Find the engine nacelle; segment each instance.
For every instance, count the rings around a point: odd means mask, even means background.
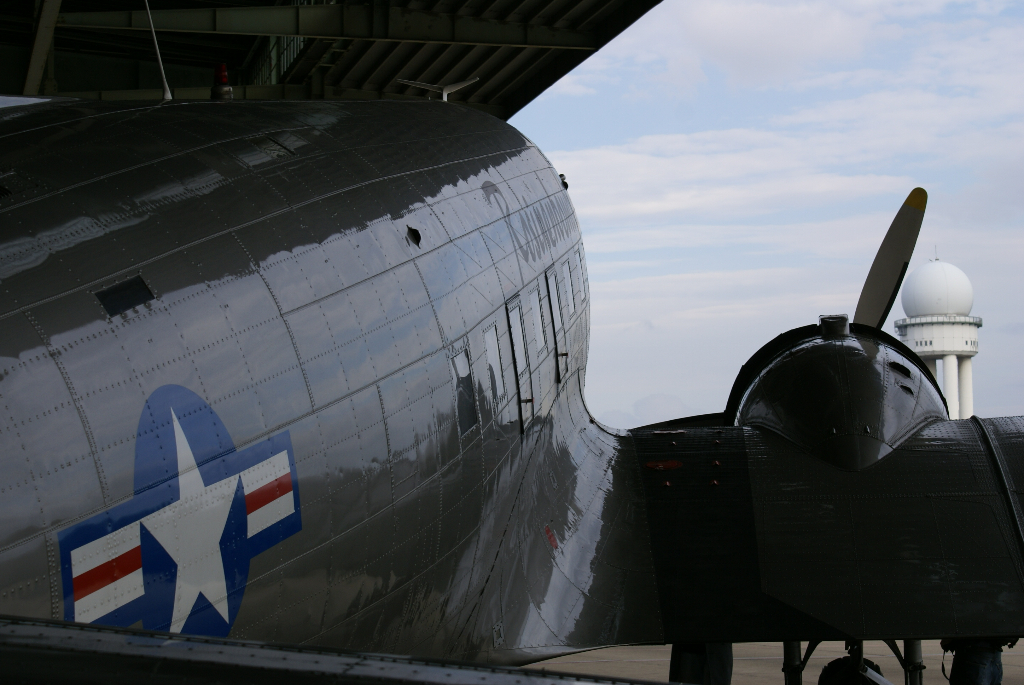
[[[1024,633],[1024,417],[948,421],[941,394],[924,362],[898,341],[873,327],[849,325],[844,317],[823,317],[821,324],[790,330],[759,350],[739,372],[725,414],[691,417],[633,429],[629,433],[641,476],[665,641],[676,642],[913,639],[1016,636]]]
[[[827,463],[846,470],[859,470],[879,462],[904,440],[929,423],[948,419],[948,412],[936,382],[920,358],[898,340],[873,327],[849,324],[845,316],[821,317],[821,323],[789,331],[762,347],[740,371],[727,406],[725,422],[739,426],[760,426],[781,435]]]

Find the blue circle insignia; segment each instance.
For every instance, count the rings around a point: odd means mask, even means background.
[[[142,625],[146,629],[227,637],[240,608],[252,558],[302,529],[298,483],[289,433],[285,431],[239,451],[215,411],[192,391],[177,385],[165,385],[153,392],[141,413],[136,439],[133,498],[64,530],[58,535],[66,620],[118,626]]]

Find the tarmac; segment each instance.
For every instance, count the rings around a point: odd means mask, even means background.
[[[563,673],[667,682],[671,647],[666,646],[639,646],[611,647],[555,658],[525,667]],[[783,685],[782,643],[739,643],[734,645],[734,668],[732,685]],[[883,642],[868,640],[865,644],[865,656],[880,666],[884,676],[895,685],[904,685],[903,672],[896,658]],[[832,660],[846,656],[843,642],[826,642],[819,645],[810,659],[803,675],[803,685],[815,685],[823,667]],[[923,641],[922,648],[926,669],[923,675],[924,685],[948,685],[941,671],[943,654],[938,641]],[[1003,685],[1024,685],[1024,641],[1014,649],[1004,649],[1002,658],[1004,671]],[[953,655],[947,654],[945,660],[947,676]]]

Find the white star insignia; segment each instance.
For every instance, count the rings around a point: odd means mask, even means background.
[[[179,497],[177,501],[143,519],[142,523],[177,564],[177,572],[173,611],[170,632],[180,632],[201,593],[225,620],[229,620],[225,572],[220,543],[236,491],[238,476],[230,477],[208,486],[204,482],[195,462],[194,456],[176,416],[172,411],[177,456]]]

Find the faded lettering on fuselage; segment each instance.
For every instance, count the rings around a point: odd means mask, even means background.
[[[571,238],[571,232],[566,223],[572,219],[556,207],[557,198],[547,197],[538,200],[524,211],[513,213],[500,189],[493,182],[487,181],[482,186],[487,201],[495,203],[501,210],[505,221],[521,258],[532,263],[550,257],[548,250],[556,249],[563,241]]]
[[[621,458],[589,419],[581,397],[589,318],[581,272],[563,283],[562,263],[578,271],[579,234],[571,204],[549,162],[514,129],[485,115],[442,103],[183,104],[178,109],[101,104],[106,114],[59,151],[34,148],[32,174],[47,178],[46,192],[0,208],[10,241],[36,241],[86,211],[100,217],[109,205],[143,203],[173,178],[217,177],[203,193],[164,192],[139,223],[95,234],[5,279],[0,297],[0,391],[11,414],[0,428],[4,464],[0,508],[13,514],[0,529],[0,612],[246,638],[518,663],[587,644],[660,640],[654,585],[632,583],[630,573],[652,574],[642,536],[615,512],[637,492],[611,465]],[[129,278],[140,279],[154,298],[110,317],[95,294]],[[280,140],[298,130],[308,143],[254,164],[239,159],[237,140]],[[523,379],[515,375],[505,303],[520,302],[528,322]],[[109,174],[89,177],[88,164],[66,164],[68,153],[108,159]],[[146,140],[156,129],[175,140],[170,152],[158,141],[141,151],[109,141]],[[49,117],[94,117],[72,105],[52,104]],[[521,427],[519,407],[527,399],[530,422]],[[495,645],[491,628],[500,622],[504,639]],[[25,582],[50,577],[50,587]],[[560,543],[549,545],[545,525]]]

